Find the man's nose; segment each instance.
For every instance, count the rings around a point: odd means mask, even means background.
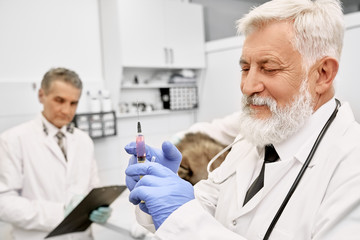
[[[241,82],[241,89],[242,93],[248,96],[252,96],[254,94],[262,92],[264,89],[265,88],[263,83],[261,79],[261,75],[255,68],[251,68],[246,75],[243,75]]]
[[[70,104],[64,104],[62,107],[62,113],[67,115],[71,113],[72,109]]]

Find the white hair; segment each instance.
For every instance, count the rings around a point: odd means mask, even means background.
[[[274,21],[280,21],[285,20],[293,22],[293,26],[295,31],[295,38],[292,42],[294,49],[298,51],[302,56],[303,61],[305,65],[306,70],[318,60],[325,56],[333,57],[339,61],[340,59],[343,42],[344,31],[345,29],[342,7],[339,0],[272,0],[261,5],[253,9],[241,19],[237,21],[237,27],[238,33],[247,35],[263,27],[268,23]]]

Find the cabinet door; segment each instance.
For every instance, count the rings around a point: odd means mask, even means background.
[[[164,1],[165,28],[165,45],[169,52],[168,63],[169,61],[169,66],[179,68],[203,68],[205,65],[204,42],[204,34],[203,11],[202,6],[195,4],[191,4],[173,1]]]
[[[163,9],[163,0],[121,0],[119,6],[121,32],[122,60],[123,66],[128,67],[165,67],[165,56],[163,26],[164,22]]]
[[[240,88],[241,74],[241,70],[238,63],[241,55],[244,38],[242,36],[208,42],[207,45],[206,61],[207,65],[203,72],[202,70],[203,76],[199,79],[201,79],[199,90],[199,105],[202,106],[198,109],[197,121],[210,121],[213,119],[225,116],[241,109],[241,100],[242,94]],[[215,112],[213,106],[221,106],[221,108],[217,108]]]

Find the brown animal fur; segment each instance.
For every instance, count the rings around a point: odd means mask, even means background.
[[[182,154],[183,158],[178,172],[179,176],[194,185],[199,181],[208,177],[207,168],[208,162],[219,152],[226,147],[207,135],[202,133],[188,133],[176,146]],[[230,150],[229,150],[224,153],[212,164],[211,169],[212,170],[220,166],[223,161]]]

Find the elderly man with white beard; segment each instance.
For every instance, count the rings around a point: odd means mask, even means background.
[[[209,175],[208,179],[201,181],[193,187],[177,176],[176,172],[182,156],[170,142],[164,142],[160,150],[147,146],[147,159],[157,160],[136,165],[135,144],[131,143],[124,148],[132,155],[126,173],[127,186],[131,191],[129,200],[138,206],[137,211],[138,221],[147,228],[155,232],[155,239],[222,239],[241,240],[250,239],[303,240],[360,239],[360,126],[355,120],[349,104],[336,99],[333,83],[339,67],[344,31],[343,14],[339,0],[273,0],[253,9],[238,22],[238,31],[246,36],[240,61],[242,73],[241,88],[243,95],[243,110],[239,121],[240,132],[223,164]]]

